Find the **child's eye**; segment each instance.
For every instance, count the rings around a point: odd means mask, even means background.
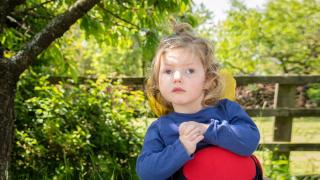
[[[193,69],[187,69],[186,72],[186,74],[193,74],[195,70]]]
[[[166,75],[167,74],[171,74],[172,72],[172,70],[168,69],[164,71]]]

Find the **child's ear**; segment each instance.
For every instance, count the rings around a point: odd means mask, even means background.
[[[209,90],[209,88],[210,90],[211,80],[207,78],[204,82],[203,90]]]

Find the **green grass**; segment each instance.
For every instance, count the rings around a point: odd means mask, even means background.
[[[292,175],[311,174],[320,174],[320,151],[314,152],[316,151],[293,151],[290,155],[290,171]],[[320,118],[295,118],[293,121],[292,142],[305,143],[305,142],[312,143],[320,143]],[[274,121],[273,118],[268,118],[261,117],[257,118],[253,118],[257,125],[260,131],[261,135],[261,143],[272,142],[273,132],[273,125]],[[262,159],[262,152],[257,152],[256,155]]]

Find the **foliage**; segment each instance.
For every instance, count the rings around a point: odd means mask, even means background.
[[[236,73],[247,74],[306,74],[315,74],[320,72],[320,55],[320,39],[319,31],[320,23],[318,19],[320,18],[320,4],[318,0],[270,0],[263,9],[250,9],[246,7],[238,1],[233,0],[233,7],[228,13],[227,19],[218,26],[217,33],[217,41],[216,45],[218,58],[222,61],[223,65],[227,68],[233,69]]]
[[[263,151],[261,155],[261,159],[259,159],[263,161],[263,168],[264,172],[263,172],[265,177],[276,180],[283,180],[290,179],[291,175],[290,168],[289,170],[289,165],[290,161],[284,156],[280,156],[280,158],[273,158],[276,156],[277,150],[277,149],[272,150],[272,151],[266,148],[262,147],[263,149]]]
[[[13,153],[13,162],[12,171],[13,179],[84,179],[93,178],[104,179],[112,177],[115,179],[135,179],[135,163],[137,155],[141,148],[144,130],[142,127],[146,113],[145,100],[142,91],[129,91],[128,87],[123,86],[118,83],[112,83],[102,77],[96,81],[89,81],[81,85],[77,84],[63,83],[53,85],[48,83],[48,76],[41,76],[30,69],[29,73],[25,73],[19,83],[16,101],[17,122],[16,123],[16,138]]]
[[[70,31],[59,40],[55,42],[42,54],[38,58],[38,62],[33,65],[41,68],[52,75],[69,75],[75,78],[78,74],[78,67],[81,75],[103,74],[111,76],[114,75],[128,75],[143,76],[146,68],[150,63],[155,51],[160,35],[168,33],[168,24],[170,19],[179,19],[194,25],[199,24],[191,11],[191,0],[180,0],[158,1],[142,0],[144,1],[102,1],[72,27]],[[29,40],[46,25],[48,21],[61,12],[62,12],[76,0],[61,1],[31,0],[16,8],[16,10],[9,15],[11,20],[6,26],[4,33],[0,34],[1,45],[5,51],[5,57],[9,58],[13,55],[21,48],[23,44]],[[199,14],[199,18],[203,17]]]
[[[189,7],[185,7],[180,11],[169,14],[167,14],[167,21],[159,19],[158,24],[153,27],[143,27],[130,28],[126,31],[118,30],[117,38],[110,37],[106,32],[100,32],[100,34],[88,35],[87,30],[83,32],[83,24],[81,23],[74,26],[60,41],[60,48],[63,53],[62,58],[65,62],[69,62],[70,66],[67,67],[78,69],[80,75],[106,75],[111,77],[116,76],[144,76],[147,71],[155,52],[156,47],[161,37],[171,33],[168,27],[171,20],[182,22],[187,22],[196,27],[205,22],[210,17],[210,13],[204,8],[195,10],[195,12]],[[55,75],[61,75],[61,69],[62,65],[54,65],[60,67],[60,68],[51,69],[48,71]],[[43,69],[49,69],[44,67],[43,67]]]
[[[285,158],[284,156],[280,156],[279,160],[275,160],[275,153],[279,153],[279,147],[271,148],[260,144],[259,149],[260,150],[255,152],[255,155],[259,157],[259,159],[262,164],[264,171],[264,175],[270,179],[274,180],[289,179],[318,179],[310,176],[319,174],[320,170],[320,152],[318,151],[310,152],[312,151],[290,151],[290,159]],[[320,139],[319,130],[320,124],[317,117],[300,117],[294,119],[294,122],[292,132],[292,137],[291,141],[295,143],[303,142],[318,143]],[[274,124],[273,117],[255,117],[254,120],[258,127],[260,131],[261,138],[260,143],[268,143],[273,141],[273,126]]]
[[[192,16],[189,0],[145,1],[102,1],[72,27],[70,32],[54,42],[48,49],[38,56],[29,73],[21,76],[16,101],[16,111],[17,116],[14,149],[11,172],[13,179],[61,179],[110,178],[115,179],[136,178],[134,171],[135,159],[141,147],[142,138],[140,124],[136,122],[138,117],[143,119],[145,113],[144,100],[141,91],[130,91],[125,87],[98,80],[97,82],[88,82],[84,85],[73,85],[69,82],[52,85],[48,82],[48,76],[32,72],[44,72],[51,75],[70,76],[76,81],[78,74],[78,66],[82,75],[100,74],[117,75],[141,75],[152,59],[160,35],[168,34],[168,19],[176,19],[188,22],[193,25],[197,25],[197,19]],[[0,50],[5,49],[4,58],[11,58],[29,41],[48,24],[51,19],[66,10],[75,0],[58,1],[48,0],[32,0],[23,2],[6,16],[6,20],[0,35]]]
[[[319,106],[320,106],[320,84],[318,83],[314,84],[311,84],[307,91],[307,94],[310,99]]]

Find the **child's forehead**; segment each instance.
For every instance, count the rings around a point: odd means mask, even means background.
[[[188,49],[184,49],[180,48],[181,49],[173,49],[168,51],[164,54],[164,58],[162,60],[161,64],[168,65],[191,65],[201,63],[200,58],[194,51]]]

